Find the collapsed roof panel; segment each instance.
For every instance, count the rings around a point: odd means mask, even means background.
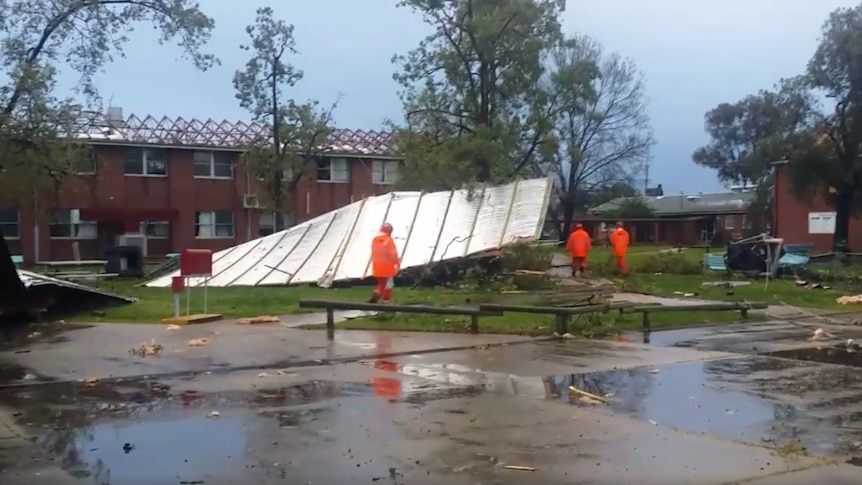
[[[370,272],[371,241],[383,222],[390,222],[394,227],[393,236],[401,256],[403,269],[420,267],[434,262],[461,258],[519,242],[535,240],[540,237],[552,188],[552,178],[544,178],[516,182],[503,186],[479,188],[472,192],[461,190],[430,193],[412,192],[396,192],[364,199],[283,231],[218,252],[214,255],[213,274],[206,284],[215,287],[281,285],[314,283],[328,287],[335,281],[362,279]],[[146,283],[147,287],[169,287],[173,276],[180,275],[177,271]],[[205,278],[190,278],[190,286],[204,285]]]

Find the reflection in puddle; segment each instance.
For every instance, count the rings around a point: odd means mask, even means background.
[[[100,424],[84,430],[70,430],[51,433],[42,439],[46,448],[71,475],[79,477],[93,476],[93,483],[100,485],[134,483],[172,483],[205,481],[211,473],[223,478],[232,469],[242,469],[248,460],[245,459],[247,427],[263,425],[241,415],[215,419],[193,418],[174,420],[149,420],[140,423],[122,424]]]

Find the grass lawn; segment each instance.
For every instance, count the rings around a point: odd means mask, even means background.
[[[308,286],[287,287],[252,287],[208,288],[208,312],[221,314],[228,318],[252,317],[262,315],[279,315],[312,311],[298,308],[299,300],[311,298],[366,301],[371,294],[372,286],[337,289],[326,289]],[[154,323],[173,316],[173,295],[170,288],[150,288],[134,286],[139,282],[122,282],[111,286],[103,284],[102,289],[122,295],[135,297],[140,300],[134,304],[106,309],[103,314],[95,315],[85,314],[75,317],[75,321],[133,323]],[[462,304],[468,299],[474,302],[491,301],[496,294],[488,292],[471,292],[429,288],[414,289],[396,288],[396,297],[399,304],[432,304],[440,306]],[[194,288],[192,292],[190,313],[203,313],[203,288]],[[185,293],[181,299],[181,313],[185,314]]]
[[[679,296],[673,293],[696,293],[696,298],[723,301],[762,301],[771,304],[779,305],[783,302],[796,307],[823,308],[828,309],[841,307],[847,309],[846,305],[838,305],[835,301],[837,297],[847,294],[839,289],[811,289],[797,286],[793,280],[788,279],[770,280],[767,285],[765,280],[754,280],[748,285],[730,288],[723,286],[702,286],[705,281],[721,281],[723,275],[715,273],[702,275],[644,274],[633,274],[622,282],[624,290],[663,296]]]

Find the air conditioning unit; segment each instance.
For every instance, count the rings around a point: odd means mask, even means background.
[[[243,209],[255,209],[259,208],[259,203],[258,198],[256,194],[244,194],[243,199]]]
[[[140,234],[125,234],[117,237],[117,246],[136,246],[141,248],[142,256],[147,257],[147,239],[146,235]]]

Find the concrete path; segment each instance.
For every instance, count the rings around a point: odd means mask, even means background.
[[[809,483],[814,479],[848,484],[862,469],[847,463],[862,452],[862,391],[852,359],[828,347],[817,350],[800,327],[772,322],[652,333],[649,344],[637,343],[638,333],[622,341],[546,341],[513,337],[340,331],[334,344],[327,345],[322,332],[297,330],[278,325],[241,326],[225,323],[191,326],[172,332],[161,326],[103,325],[60,333],[0,356],[0,408],[8,410],[0,418],[16,431],[0,441],[0,483],[216,484],[345,483],[427,484],[616,483],[658,483],[721,484],[745,481],[767,485]],[[128,349],[153,338],[165,348],[158,357],[129,355]],[[570,387],[602,397],[608,404],[589,403],[569,391]],[[205,347],[188,347],[189,338],[210,338]],[[123,375],[123,379],[77,382],[82,378],[104,378]],[[506,466],[530,467],[534,472],[511,469]]]

